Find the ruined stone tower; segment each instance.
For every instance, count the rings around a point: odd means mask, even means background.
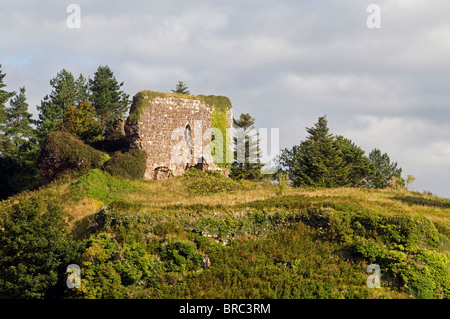
[[[226,161],[226,153],[232,152],[231,137],[231,130],[227,129],[232,127],[232,107],[229,99],[222,96],[195,96],[147,91],[141,91],[135,95],[125,127],[125,133],[131,145],[144,150],[147,156],[147,164],[144,179],[162,179],[183,174],[186,169],[193,166],[205,170],[220,170],[219,166],[224,166],[216,162],[211,154],[210,144],[213,136],[222,133],[224,144],[221,158]]]

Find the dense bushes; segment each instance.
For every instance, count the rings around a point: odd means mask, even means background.
[[[385,278],[394,281],[395,285],[408,288],[411,295],[416,298],[450,298],[450,274],[448,270],[450,263],[450,253],[439,253],[434,250],[441,244],[441,236],[431,221],[422,217],[402,216],[383,216],[378,214],[337,212],[323,212],[318,215],[322,220],[322,225],[328,226],[324,234],[325,238],[339,242],[344,246],[344,251],[352,258],[362,257],[369,263],[375,263],[379,265]]]
[[[142,178],[144,176],[146,161],[146,156],[144,152],[135,148],[123,153],[119,151],[111,158],[105,153],[99,151],[91,147],[75,136],[69,133],[60,131],[54,131],[48,135],[42,150],[38,161],[41,174],[44,180],[48,182],[60,176],[67,174],[74,176],[79,176],[85,174],[92,169],[97,169],[101,168],[112,175],[132,179]]]
[[[186,240],[169,241],[165,239],[152,241],[150,245],[137,241],[124,241],[107,232],[103,231],[90,237],[87,242],[86,247],[81,256],[80,262],[82,279],[80,290],[67,292],[71,295],[92,299],[109,298],[120,298],[133,297],[134,291],[138,291],[142,287],[161,287],[168,283],[174,283],[187,272],[200,270],[204,256],[197,251],[197,247],[193,242]]]
[[[1,211],[0,230],[0,298],[38,298],[51,297],[60,293],[65,272],[65,267],[75,260],[77,253],[77,245],[67,233],[63,214],[60,207],[51,203],[44,203],[38,195],[33,195],[28,198],[22,198],[5,210]]]
[[[146,168],[146,155],[144,151],[136,148],[132,148],[132,149],[124,153],[120,152],[116,152],[112,158],[109,161],[105,163],[104,170],[114,176],[120,176],[126,178],[132,179],[136,179],[143,178]]]
[[[69,105],[66,110],[62,124],[58,128],[59,130],[74,134],[79,137],[86,141],[94,141],[100,139],[103,132],[101,124],[95,119],[95,109],[89,101],[82,101],[77,105]]]
[[[121,298],[125,297],[127,286],[143,284],[153,276],[153,268],[158,266],[154,255],[148,254],[142,244],[135,242],[131,244],[124,244],[119,242],[109,234],[104,232],[91,236],[87,242],[86,247],[81,256],[80,265],[82,270],[81,289],[70,293],[86,298],[92,299],[109,298]]]
[[[234,192],[232,201],[224,202],[220,186],[215,194],[206,182],[207,196],[189,196],[184,188],[190,183],[189,175],[212,179],[217,175],[199,171],[190,171],[184,176],[161,183],[129,180],[115,177],[97,168],[68,184],[56,183],[40,191],[4,201],[0,207],[0,294],[30,298],[54,296],[76,298],[410,298],[450,298],[450,280],[448,268],[450,262],[448,220],[442,217],[449,211],[443,198],[442,205],[426,202],[434,211],[433,215],[419,202],[410,203],[388,191],[348,189],[292,191],[289,196],[275,196],[270,189],[248,189],[244,192]],[[67,289],[64,280],[66,266],[72,262],[81,267],[81,289]],[[62,212],[53,203],[63,204],[70,214],[61,216],[70,222],[70,231],[77,235],[78,250],[64,244],[66,228],[60,218]],[[381,289],[371,289],[366,286],[368,264],[378,264],[381,269]],[[178,195],[173,203],[174,196],[167,196],[167,202],[159,198],[168,191]],[[253,196],[262,199],[249,202]],[[221,176],[218,183],[227,178]]]
[[[38,161],[38,165],[42,176],[45,181],[50,181],[62,175],[67,174],[78,176],[86,173],[91,169],[96,168],[100,168],[109,157],[108,155],[92,148],[75,136],[69,133],[60,131],[55,131],[48,134],[44,144]]]

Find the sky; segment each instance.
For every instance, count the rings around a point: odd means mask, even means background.
[[[429,191],[438,196],[450,198],[450,82],[450,0],[277,0],[206,0],[124,1],[0,0],[0,59],[7,89],[17,91],[25,85],[30,112],[37,116],[36,106],[52,90],[48,81],[64,68],[77,76],[92,77],[99,65],[109,65],[126,92],[132,96],[141,90],[170,92],[178,81],[185,81],[192,94],[225,95],[232,101],[234,117],[247,112],[255,118],[257,128],[279,128],[279,148],[290,148],[306,138],[306,128],[314,125],[320,116],[326,115],[331,133],[349,138],[368,153],[375,148],[387,153],[403,170],[404,177],[410,174],[416,178],[414,185],[416,191]],[[374,12],[366,10],[371,3],[380,7],[380,28],[369,28],[367,22]],[[67,11],[69,4],[77,4],[80,10],[79,28],[70,28],[74,11]]]

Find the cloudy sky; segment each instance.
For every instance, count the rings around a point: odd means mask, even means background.
[[[426,190],[450,199],[450,82],[450,0],[278,0],[206,0],[124,1],[0,0],[0,60],[8,89],[18,91],[20,86],[25,86],[31,113],[36,114],[36,106],[51,89],[49,82],[63,67],[77,76],[81,73],[86,77],[91,77],[99,65],[109,65],[130,96],[143,89],[170,92],[179,80],[185,81],[193,94],[227,95],[232,100],[235,116],[248,112],[256,118],[258,128],[280,128],[280,148],[291,147],[306,137],[305,127],[311,127],[321,115],[326,114],[331,132],[349,138],[368,153],[375,147],[386,153],[403,168],[403,176],[411,174],[416,177],[416,191]],[[381,28],[371,29],[367,27],[367,7],[374,2],[381,8]],[[72,14],[65,11],[71,2],[80,6],[80,28],[68,28],[66,19]]]

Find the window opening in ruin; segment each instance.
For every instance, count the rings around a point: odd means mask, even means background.
[[[192,138],[190,125],[188,123],[185,128],[184,132],[185,148],[186,146],[187,155],[186,162],[189,163],[191,162],[192,152]]]

